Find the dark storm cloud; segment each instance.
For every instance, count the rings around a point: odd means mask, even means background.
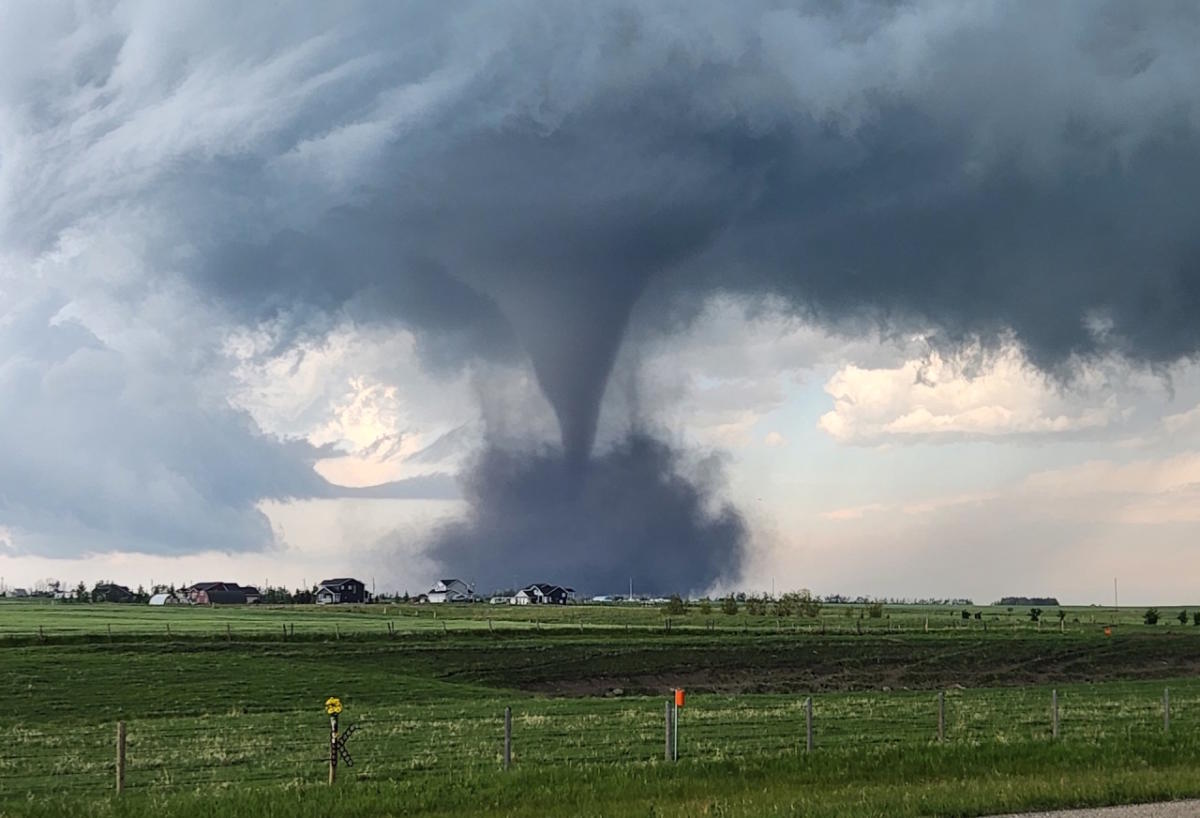
[[[502,507],[525,528],[502,538],[511,546],[488,552],[498,509],[492,449],[469,479],[478,525],[441,541],[441,556],[510,559],[551,541],[591,542],[591,529],[622,539],[586,489],[616,466],[673,480],[672,456],[637,439],[591,463],[602,396],[636,303],[653,292],[656,307],[636,314],[667,331],[706,293],[778,294],[821,323],[938,330],[946,342],[1014,334],[1040,366],[1067,371],[1074,356],[1113,351],[1153,364],[1195,354],[1200,343],[1198,74],[1200,14],[1192,4],[1062,3],[1032,5],[916,3],[511,3],[368,7],[277,18],[265,7],[196,7],[169,21],[153,5],[122,7],[123,14],[28,23],[60,45],[43,73],[22,65],[0,83],[12,148],[0,154],[5,243],[42,249],[102,212],[145,223],[149,276],[180,276],[245,322],[273,319],[282,345],[348,318],[412,326],[431,366],[528,355],[561,429],[561,453],[580,494],[548,495],[546,455],[529,455]],[[666,564],[695,548],[698,557],[688,581],[718,576],[738,549],[741,528],[716,528],[729,547],[714,550],[694,496],[671,490],[662,518],[678,522],[678,536],[656,536]],[[595,549],[563,544],[578,566],[595,558]],[[619,514],[625,532],[643,524]]]
[[[451,478],[438,474],[359,490],[330,485],[312,470],[317,459],[331,452],[297,441],[281,441],[262,433],[246,413],[229,408],[222,396],[205,395],[204,383],[178,368],[177,350],[166,349],[160,354],[132,354],[114,349],[75,321],[58,317],[63,299],[51,298],[9,307],[0,333],[0,449],[0,522],[18,533],[9,552],[62,556],[121,551],[179,554],[210,550],[232,552],[260,550],[273,541],[270,523],[256,506],[263,499],[362,497],[445,499],[458,496]]]

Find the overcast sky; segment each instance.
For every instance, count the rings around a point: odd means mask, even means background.
[[[1128,603],[1200,602],[1200,84],[1200,12],[1192,4],[689,2],[340,4],[138,3],[0,5],[0,575],[8,586],[110,579],[130,584],[223,579],[294,586],[341,574],[416,594],[441,574],[497,587],[549,580],[597,593],[619,593],[627,581],[656,592],[793,589],[889,597],[1047,595],[1078,603],[1110,601],[1115,576]]]

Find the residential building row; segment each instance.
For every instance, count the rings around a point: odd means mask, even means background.
[[[574,603],[577,599],[574,588],[555,584],[541,582],[531,584],[514,592],[494,594],[486,600],[492,604],[529,605],[534,604],[553,604],[562,605]],[[419,603],[441,604],[450,603],[471,603],[483,600],[475,592],[474,586],[456,578],[439,580],[428,592],[417,597],[415,601]]]

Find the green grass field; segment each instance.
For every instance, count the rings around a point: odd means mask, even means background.
[[[1200,746],[1200,628],[1123,626],[1110,638],[1089,622],[1059,633],[1058,627],[924,628],[924,612],[906,612],[861,634],[824,611],[824,623],[754,621],[740,614],[714,632],[701,617],[666,630],[657,610],[586,607],[531,611],[475,606],[432,613],[427,609],[150,609],[139,606],[0,604],[0,677],[8,706],[0,711],[0,815],[489,815],[964,816],[1029,807],[1116,802],[1200,794],[1194,759]],[[336,694],[347,704],[342,724],[360,726],[349,746],[356,760],[332,789],[325,786],[328,724],[320,703]],[[677,684],[690,690],[680,721],[680,763],[663,761],[665,693]],[[115,723],[128,724],[126,794],[113,797]],[[513,709],[513,769],[502,769],[504,707]],[[804,698],[813,695],[815,750],[806,754]],[[937,692],[946,692],[946,741],[937,742]],[[1051,737],[1050,688],[1059,690],[1060,736]],[[1163,687],[1171,689],[1171,730],[1163,729]],[[901,633],[894,623],[902,618],[920,624]]]

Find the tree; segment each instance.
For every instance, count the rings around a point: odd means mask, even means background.
[[[1177,618],[1181,625],[1186,625],[1189,617],[1188,613],[1186,609],[1183,609],[1179,614]]]
[[[1065,611],[1061,609],[1057,610],[1057,615],[1060,622],[1064,621],[1067,615]]]
[[[1146,625],[1151,626],[1155,625],[1158,623],[1160,616],[1158,609],[1151,607],[1146,610],[1143,615],[1143,618]]]
[[[1192,614],[1193,622],[1193,626],[1200,626],[1200,611],[1197,611]]]
[[[684,615],[686,611],[685,605],[681,597],[677,594],[672,594],[665,606],[663,608],[663,614],[674,616]]]
[[[734,615],[738,613],[739,607],[737,599],[733,595],[729,595],[722,600],[721,607],[722,612],[727,615]]]
[[[971,620],[971,612],[964,609],[961,613],[961,618],[964,620]]]
[[[780,617],[790,617],[794,615],[798,607],[796,595],[793,593],[784,593],[781,597],[775,604],[775,614]]]
[[[801,615],[807,618],[815,618],[819,616],[822,606],[820,599],[816,597],[807,589],[802,589],[799,594],[798,603]]]
[[[765,595],[761,597],[752,595],[747,598],[747,610],[750,615],[757,616],[765,616],[767,611],[767,604]]]
[[[1035,622],[1039,622],[1042,611],[1040,608],[1032,608],[1029,610],[1029,614],[1031,621]]]
[[[706,597],[699,602],[699,612],[706,617],[712,613],[712,605],[710,600]]]
[[[868,617],[872,619],[879,619],[883,618],[884,606],[880,600],[870,605],[867,610]]]
[[[74,597],[77,602],[85,602],[89,601],[89,596],[87,588],[84,582],[80,580],[74,591]]]

